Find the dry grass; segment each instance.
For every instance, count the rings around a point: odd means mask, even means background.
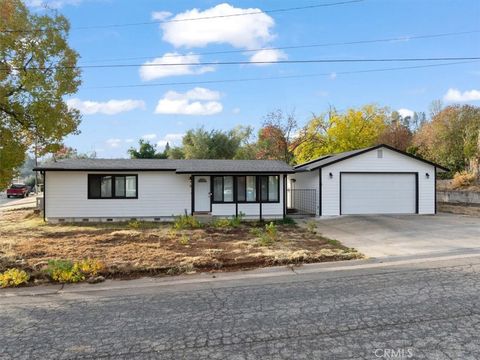
[[[87,258],[95,258],[103,261],[107,268],[105,275],[112,277],[133,277],[148,274],[174,274],[197,271],[232,270],[267,266],[277,264],[295,264],[311,262],[354,259],[362,257],[359,253],[334,242],[295,226],[278,225],[278,240],[268,246],[261,246],[250,230],[255,224],[243,224],[237,228],[222,228],[204,227],[200,229],[172,231],[170,224],[152,223],[141,223],[140,229],[130,229],[127,224],[117,223],[85,224],[45,224],[42,219],[29,210],[17,210],[0,212],[0,271],[13,266],[22,268],[34,274],[44,267],[47,261],[53,259],[67,259],[75,261]]]

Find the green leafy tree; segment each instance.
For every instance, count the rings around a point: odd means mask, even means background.
[[[0,22],[2,31],[0,45],[0,188],[5,187],[15,174],[15,169],[21,165],[29,148],[35,143],[43,151],[40,155],[58,150],[64,137],[77,131],[80,120],[79,111],[68,108],[64,100],[65,96],[76,92],[80,83],[80,70],[76,67],[78,55],[67,43],[69,23],[65,17],[57,14],[50,16],[31,13],[21,0],[0,0]]]
[[[132,159],[166,159],[168,154],[167,155],[167,150],[162,152],[157,152],[156,145],[152,144],[148,141],[141,139],[139,142],[139,148],[138,150],[132,147],[127,151]]]
[[[202,127],[200,128],[188,130],[182,140],[184,156],[187,159],[231,159],[238,158],[239,152],[242,146],[251,133],[251,129],[239,127],[229,131],[214,130],[208,131]]]

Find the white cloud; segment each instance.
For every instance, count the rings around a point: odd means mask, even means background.
[[[167,11],[158,11],[152,13],[152,18],[153,20],[162,21],[166,20],[166,19],[172,15],[173,14]]]
[[[233,109],[232,112],[232,113],[237,114],[239,114],[241,111],[241,109],[237,107]]]
[[[147,140],[153,140],[157,138],[157,135],[153,133],[149,134],[146,134],[142,136],[142,139]]]
[[[287,56],[283,51],[274,49],[263,49],[265,50],[260,50],[256,52],[251,56],[250,61],[253,62],[276,62],[280,60],[284,60],[287,59]],[[266,64],[255,64],[258,66],[270,65],[268,63]]]
[[[450,88],[444,96],[444,101],[457,102],[458,102],[480,101],[480,90],[477,90],[473,89],[468,91],[464,91],[463,94],[460,90],[456,89]]]
[[[217,91],[210,90],[205,88],[197,87],[184,93],[180,93],[173,91],[168,91],[161,100],[160,99],[155,110],[155,114],[170,114],[193,115],[213,115],[219,113],[223,110],[223,105],[218,101],[222,95]]]
[[[68,107],[77,109],[86,115],[90,115],[94,114],[99,113],[107,115],[112,115],[137,109],[145,109],[145,105],[144,101],[138,100],[129,99],[123,100],[110,100],[106,102],[84,101],[80,99],[76,98],[71,99],[67,100]]]
[[[263,46],[274,39],[274,35],[271,31],[275,24],[274,19],[257,8],[236,8],[225,2],[214,7],[201,11],[197,9],[188,10],[175,16],[169,20],[180,20],[204,17],[218,17],[203,20],[168,22],[160,25],[163,31],[163,40],[170,43],[176,47],[204,47],[210,44],[229,44],[234,47],[239,48],[251,48]],[[222,17],[221,16],[236,14],[244,14],[247,13],[257,13],[246,16]]]
[[[165,135],[165,137],[157,142],[157,146],[161,148],[164,148],[168,142],[171,145],[176,145],[180,143],[182,139],[185,134],[183,133],[173,133]]]
[[[71,5],[78,5],[84,0],[52,0],[48,1],[40,0],[27,0],[26,3],[27,6],[33,8],[57,9],[64,7],[62,6]]]
[[[129,138],[131,139],[127,139],[126,138],[125,143],[133,143],[134,141],[134,139],[133,139]]]
[[[121,139],[116,138],[112,138],[107,140],[106,139],[106,144],[110,147],[115,148],[119,147],[122,141]]]
[[[402,118],[411,117],[415,116],[414,115],[414,111],[404,108],[400,108],[402,109],[398,109],[397,111]]]
[[[178,53],[174,52],[175,53],[167,53],[160,57],[144,63],[140,68],[140,75],[143,80],[148,81],[163,77],[184,75],[197,74],[201,74],[214,71],[214,66],[177,65],[167,65],[170,64],[192,64],[199,63],[200,59],[199,55],[189,54],[182,56]]]
[[[331,80],[335,80],[337,77],[337,73],[335,72],[331,72],[329,76]]]

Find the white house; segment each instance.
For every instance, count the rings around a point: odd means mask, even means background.
[[[149,159],[71,159],[46,164],[34,169],[43,172],[45,185],[44,196],[44,216],[46,220],[54,222],[71,221],[123,221],[133,219],[160,221],[184,214],[209,214],[213,216],[234,216],[242,213],[248,218],[263,218],[268,219],[285,217],[286,210],[285,197],[287,173],[293,173],[293,168],[282,161],[258,160],[171,160]]]
[[[304,213],[321,216],[356,214],[436,214],[436,171],[449,171],[441,166],[383,144],[367,148],[336,154],[324,156],[295,167],[295,173],[288,175],[287,188],[287,205],[292,212]]]

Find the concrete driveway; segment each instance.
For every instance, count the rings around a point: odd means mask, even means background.
[[[471,249],[480,250],[480,218],[453,214],[440,214],[433,216],[404,215],[346,216],[316,220],[318,224],[318,231],[324,236],[341,241],[344,245],[355,248],[364,254],[370,257],[399,256],[418,255],[464,251]]]

